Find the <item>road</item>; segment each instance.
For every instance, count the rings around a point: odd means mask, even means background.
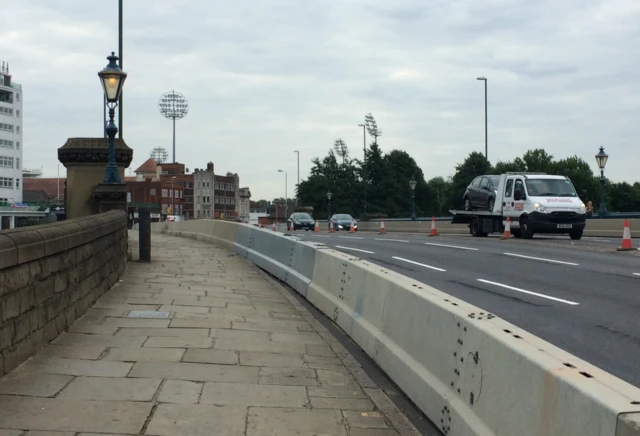
[[[408,276],[490,312],[640,388],[640,252],[615,252],[621,241],[614,238],[584,238],[580,241],[571,241],[567,236],[504,241],[497,237],[475,238],[465,235],[442,235],[435,237],[397,233],[384,235],[361,232],[314,233],[297,231],[294,235],[305,240],[323,243],[333,248],[368,260]],[[636,239],[633,247],[640,246]]]

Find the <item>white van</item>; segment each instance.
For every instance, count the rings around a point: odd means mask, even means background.
[[[511,232],[514,236],[529,239],[536,233],[569,234],[572,239],[581,239],[586,223],[586,214],[585,205],[579,197],[570,179],[565,176],[548,175],[543,173],[508,173],[500,176],[500,181],[497,190],[493,211],[451,211],[454,215],[452,223],[468,223],[473,236],[486,236],[490,233],[503,232],[507,217],[511,220]]]

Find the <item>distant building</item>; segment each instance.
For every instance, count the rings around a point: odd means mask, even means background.
[[[183,189],[181,185],[174,184],[173,188],[171,182],[163,181],[126,181],[127,188],[130,199],[128,206],[138,209],[143,208],[148,208],[151,214],[160,214],[161,216],[172,215],[182,215],[183,211]]]
[[[206,169],[195,169],[193,174],[194,184],[194,210],[195,218],[206,218],[211,219],[216,217],[214,199],[215,199],[214,180],[215,180],[214,167],[213,162],[208,162]]]
[[[239,175],[229,172],[224,176],[215,175],[215,217],[220,218],[224,217],[224,219],[235,218],[239,216],[240,201],[239,188]]]
[[[251,193],[249,187],[243,187],[245,188],[240,188],[239,193],[240,201],[239,214],[239,218],[245,222],[249,222],[251,217],[250,212],[251,212],[250,207],[250,203]]]
[[[24,192],[29,191],[43,191],[46,193],[51,204],[60,206],[64,205],[64,197],[66,178],[24,178]],[[30,202],[25,197],[24,202]]]
[[[10,207],[15,204],[23,203],[22,188],[22,134],[22,111],[23,95],[21,85],[12,81],[8,63],[2,62],[0,66],[0,207]],[[0,212],[0,228],[15,228],[15,214],[7,208],[7,213]]]
[[[158,181],[159,179],[161,169],[153,158],[150,158],[135,170],[136,177],[136,181]]]

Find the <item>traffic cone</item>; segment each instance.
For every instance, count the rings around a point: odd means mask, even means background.
[[[381,218],[379,234],[386,234],[386,231],[383,218]]]
[[[511,217],[507,216],[506,221],[504,233],[501,239],[508,239],[512,238],[511,229],[511,223],[510,218]]]
[[[320,232],[320,228],[318,220],[317,221],[316,219],[315,224],[314,232]]]
[[[431,229],[429,236],[438,236],[438,233],[436,227],[436,223],[435,218],[436,217],[432,216]]]
[[[629,223],[628,219],[625,219],[625,222],[623,234],[623,238],[622,245],[616,250],[621,251],[629,251],[634,250],[632,243],[630,230]]]
[[[352,217],[351,226],[349,232],[352,233],[356,232],[355,231],[354,224],[354,220]]]
[[[330,224],[329,231],[330,233],[334,233],[335,232],[334,225],[333,221],[331,219],[329,223]]]
[[[289,231],[295,232],[295,227],[293,222],[292,220],[291,225],[289,229]]]
[[[272,225],[272,231],[275,231],[273,232],[277,231],[276,226],[275,220],[274,223]]]

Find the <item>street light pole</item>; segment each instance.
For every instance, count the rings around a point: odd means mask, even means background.
[[[328,218],[329,226],[331,226],[331,202],[332,194],[329,190],[326,195],[327,195],[328,203]]]
[[[296,207],[298,207],[299,191],[300,176],[299,167],[300,169],[299,163],[299,159],[300,155],[299,150],[296,150],[293,152],[297,154],[297,172],[296,199]]]
[[[411,220],[414,221],[417,219],[415,209],[415,190],[417,182],[415,180],[413,176],[409,182],[409,186],[411,191],[412,197],[412,211]]]
[[[484,81],[485,95],[485,158],[488,162],[488,121],[487,100],[487,85],[488,81],[486,77],[478,77],[477,80]]]
[[[278,170],[278,172],[283,172],[285,175],[285,220],[287,219],[288,215],[288,199],[287,186],[288,184],[287,179],[288,175],[286,171],[282,170]]]
[[[171,194],[172,200],[171,211],[173,215],[176,215],[175,210],[174,197],[175,199],[174,181],[176,178],[176,176],[172,176],[171,185]]]
[[[364,213],[366,216],[367,212],[367,192],[366,169],[366,125],[364,124],[357,125],[363,128],[363,157],[364,155],[363,164],[363,173],[364,193]]]
[[[608,156],[605,152],[603,147],[601,145],[599,152],[595,157],[601,172],[600,178],[601,192],[601,198],[599,212],[599,218],[604,218],[607,214],[606,206],[605,201],[605,184],[604,169],[608,160]]]

